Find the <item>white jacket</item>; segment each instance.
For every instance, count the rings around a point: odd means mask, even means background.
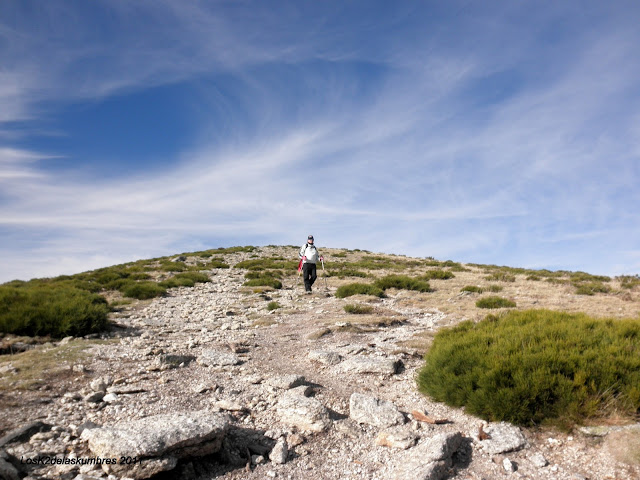
[[[316,264],[319,258],[319,254],[317,249],[314,244],[309,244],[307,243],[301,247],[299,254],[299,258],[306,257],[303,263],[309,263]]]

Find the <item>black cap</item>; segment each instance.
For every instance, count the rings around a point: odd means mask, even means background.
[[[313,235],[309,235],[308,238],[309,239],[313,240],[314,239]]]

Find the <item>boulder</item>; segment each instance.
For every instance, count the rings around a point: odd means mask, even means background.
[[[275,388],[287,390],[297,387],[305,383],[305,377],[300,375],[290,374],[285,374],[272,377],[266,379],[264,383]]]
[[[340,363],[337,369],[339,372],[365,374],[374,374],[393,375],[397,372],[402,363],[400,360],[391,358],[381,357],[366,357],[355,357],[349,358]]]
[[[286,463],[288,456],[288,448],[286,439],[283,437],[278,440],[269,454],[269,458],[273,464],[282,464]]]
[[[20,480],[20,476],[18,470],[9,462],[3,458],[0,458],[0,479],[5,480]]]
[[[453,463],[452,458],[453,454],[461,447],[463,438],[460,432],[453,433],[443,433],[434,436],[406,452],[404,460],[396,470],[392,478],[395,480],[442,480],[447,477],[449,469]]]
[[[342,361],[342,357],[338,353],[331,351],[314,350],[309,352],[308,356],[310,360],[327,365],[336,365]]]
[[[313,432],[321,432],[327,430],[332,423],[327,409],[318,400],[295,394],[288,394],[281,397],[278,402],[276,408],[282,423],[295,427],[302,431]]]
[[[52,426],[40,421],[35,421],[11,431],[1,438],[0,439],[0,448],[11,443],[16,442],[27,441],[36,433],[50,430]]]
[[[405,423],[405,417],[392,402],[387,401],[357,393],[353,393],[350,398],[350,417],[357,422],[384,428]]]
[[[487,454],[494,455],[510,452],[522,449],[527,443],[525,438],[519,428],[506,422],[491,423],[482,429],[489,438],[481,441],[480,445]]]
[[[217,452],[221,447],[223,439],[229,427],[229,416],[213,412],[203,411],[162,414],[135,420],[127,420],[113,426],[84,430],[80,438],[87,441],[90,449],[96,456],[104,458],[114,458],[118,461],[114,464],[103,463],[102,466],[106,473],[141,479],[148,478],[160,472],[173,469],[180,458],[205,456]],[[127,459],[127,462],[120,462],[121,458]]]
[[[407,449],[415,445],[418,437],[416,433],[405,427],[396,427],[380,431],[375,440],[376,445],[402,449]]]
[[[226,352],[222,352],[210,349],[204,349],[201,353],[196,362],[205,366],[231,366],[240,364],[241,362],[240,358],[235,354]]]

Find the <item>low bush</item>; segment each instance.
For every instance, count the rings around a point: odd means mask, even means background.
[[[575,272],[570,274],[570,280],[572,283],[585,282],[610,282],[611,278],[607,276],[602,276],[589,274],[585,272]]]
[[[502,297],[494,296],[490,296],[479,299],[476,303],[476,307],[481,308],[491,309],[500,308],[507,308],[516,307],[516,303],[508,299]]]
[[[165,295],[166,293],[166,288],[158,283],[152,282],[136,282],[125,285],[121,291],[125,297],[140,299],[148,299]]]
[[[584,283],[576,283],[572,284],[576,287],[576,294],[581,295],[587,295],[592,296],[598,293],[609,293],[612,289],[608,286],[601,282],[586,282]]]
[[[277,310],[275,309],[281,308],[281,305],[276,301],[270,301],[267,306],[267,310],[270,311]]]
[[[621,286],[622,288],[631,289],[635,288],[636,286],[640,285],[640,276],[636,275],[635,276],[629,275],[626,275],[617,277],[616,278],[619,282],[620,280]]]
[[[511,282],[515,282],[516,280],[516,276],[506,271],[497,271],[485,277],[487,280],[496,281]]]
[[[339,287],[336,291],[335,296],[338,298],[344,298],[358,294],[369,295],[380,297],[384,297],[384,291],[379,287],[375,285],[370,284],[356,283],[351,283]]]
[[[39,336],[50,335],[56,338],[73,335],[78,336],[99,332],[106,327],[109,308],[105,299],[100,296],[77,288],[43,285],[26,284],[20,287],[0,286],[0,331],[20,335]]]
[[[203,264],[203,268],[211,269],[218,268],[223,269],[227,269],[231,267],[228,264],[223,261],[219,259],[213,259],[209,261],[204,265]]]
[[[349,277],[354,277],[365,278],[371,276],[365,272],[351,268],[347,268],[339,269],[333,268],[327,271],[327,276],[330,277],[344,278]]]
[[[461,292],[465,292],[480,293],[478,294],[483,293],[484,290],[481,287],[468,285],[468,286],[463,287],[461,290]]]
[[[184,273],[179,273],[172,277],[159,283],[161,287],[169,288],[180,287],[193,287],[197,283],[206,283],[211,281],[208,275],[198,272],[182,272]]]
[[[490,315],[479,323],[468,321],[438,332],[417,378],[420,391],[451,406],[462,407],[469,413],[490,421],[506,421],[521,425],[552,423],[566,427],[590,419],[622,414],[635,416],[640,408],[640,320],[595,319],[584,314],[573,314],[543,310],[512,311],[501,317]]]
[[[429,282],[423,279],[413,278],[403,275],[388,275],[377,280],[374,284],[381,289],[384,290],[391,288],[410,290],[421,292],[432,292]]]
[[[344,310],[346,313],[355,314],[369,314],[373,312],[373,307],[369,305],[352,304],[348,304],[344,306]]]
[[[430,270],[419,278],[426,280],[444,280],[453,278],[456,276],[450,271],[443,270],[439,269],[434,270]]]
[[[242,285],[249,287],[256,287],[263,286],[270,287],[276,289],[281,289],[282,285],[281,281],[277,279],[272,276],[260,276],[248,280]]]

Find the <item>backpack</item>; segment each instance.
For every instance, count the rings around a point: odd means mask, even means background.
[[[318,259],[318,252],[315,246],[316,245],[311,245],[307,244],[304,251],[304,255],[305,255],[307,260],[305,261],[308,263],[316,263]]]

